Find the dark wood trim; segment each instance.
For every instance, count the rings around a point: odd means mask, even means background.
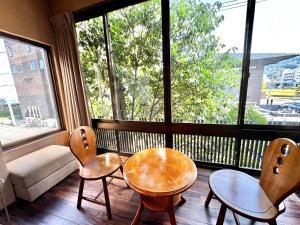
[[[163,73],[164,95],[164,114],[165,124],[167,125],[171,125],[172,123],[172,104],[171,97],[172,99],[171,92],[171,60],[170,37],[170,5],[169,0],[162,0],[161,3],[161,7],[162,29],[162,39],[163,61]],[[165,137],[166,141],[166,147],[168,147],[172,148],[173,146],[173,140],[172,135],[166,133]]]
[[[248,0],[247,9],[246,21],[245,30],[244,45],[244,49],[242,67],[242,73],[240,89],[239,103],[238,112],[238,125],[243,125],[244,123],[244,119],[245,115],[247,95],[248,85],[248,80],[250,75],[249,72],[251,53],[252,35],[253,31],[253,27],[255,10],[255,0]]]
[[[0,36],[3,36],[5,38],[9,38],[14,39],[25,44],[29,44],[37,46],[43,48],[47,51],[50,51],[51,47],[51,46],[34,40],[20,36],[9,33],[8,33],[1,31],[0,32]]]
[[[188,125],[193,128],[194,127],[198,128],[200,127],[220,129],[228,129],[235,128],[251,130],[272,131],[278,131],[283,132],[281,131],[292,132],[300,132],[300,126],[277,125],[264,125],[252,124],[236,125],[216,124],[210,124],[190,123],[173,123],[170,125],[177,124],[183,124],[183,126]],[[97,127],[99,123],[112,124],[129,124],[127,125],[134,124],[138,125],[141,124],[148,124],[149,126],[157,124],[163,124],[163,122],[154,122],[140,121],[122,120],[102,119],[92,119],[92,127]]]
[[[174,134],[189,134],[210,135],[214,136],[218,134],[221,136],[225,136],[231,137],[235,135],[238,135],[239,131],[239,127],[219,126],[200,124],[178,123],[174,123],[167,125],[163,122],[159,122],[125,121],[119,121],[114,123],[108,122],[110,123],[97,123],[93,122],[94,128],[98,128],[116,130],[128,131],[139,132],[154,133],[167,134],[165,133]]]
[[[75,23],[94,18],[110,12],[113,11],[136,4],[147,1],[147,0],[105,0],[93,5],[79,10],[73,12]]]
[[[211,136],[232,137],[244,139],[263,140],[272,140],[281,137],[290,138],[297,142],[300,142],[300,130],[293,130],[271,129],[274,127],[269,127],[269,129],[260,129],[259,126],[252,129],[241,128],[240,126],[236,125],[217,125],[205,124],[183,123],[174,123],[167,125],[163,122],[155,122],[133,121],[127,121],[105,122],[102,119],[100,123],[97,120],[93,119],[93,127],[96,128],[124,131],[143,132],[150,133],[173,134],[187,134],[198,135]]]
[[[215,163],[200,161],[194,161],[196,166],[199,168],[202,168],[216,170],[227,168],[228,169],[233,169],[241,171],[253,176],[259,177],[261,173],[261,171],[260,170],[245,168],[241,167],[237,167],[234,165],[225,164]],[[135,153],[130,153],[120,152],[119,155],[122,156],[129,157],[133,155]],[[107,150],[104,152],[115,152],[117,151],[111,150]],[[104,153],[102,149],[100,153]]]

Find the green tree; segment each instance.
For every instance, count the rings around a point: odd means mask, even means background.
[[[85,90],[88,97],[89,108],[93,118],[108,118],[112,117],[111,100],[108,77],[106,57],[105,44],[103,32],[103,25],[102,16],[94,19],[78,23],[76,28],[78,37],[78,41],[80,54],[80,59],[84,75],[85,85],[86,86]]]
[[[237,105],[233,101],[233,95],[228,90],[235,88],[240,84],[240,61],[230,55],[236,48],[226,48],[219,37],[215,35],[215,31],[223,20],[223,16],[219,14],[221,3],[217,2],[213,4],[206,3],[196,0],[172,0],[171,5],[171,49],[172,63],[171,67],[172,85],[172,108],[173,118],[186,121],[203,120],[207,123],[218,123],[220,119],[231,123],[236,123],[237,117]],[[138,120],[140,118],[144,118],[150,121],[163,118],[164,113],[163,106],[163,90],[162,40],[160,0],[151,0],[146,2],[109,13],[110,32],[112,45],[113,65],[115,80],[116,97],[118,103],[117,107],[120,119]],[[77,28],[82,62],[92,112],[95,117],[109,117],[111,110],[109,88],[102,21],[101,17],[80,23]],[[225,53],[218,53],[225,50]]]
[[[112,43],[114,67],[119,104],[120,113],[123,120],[127,117],[131,120],[136,120],[140,118],[144,118],[151,121],[157,118],[163,118],[163,93],[162,70],[162,49],[160,1],[154,0],[119,10],[109,14],[110,27],[110,31]]]
[[[225,47],[222,43],[219,37],[214,34],[214,32],[223,20],[223,16],[218,15],[221,5],[219,2],[212,4],[205,3],[195,0],[190,0],[186,1],[180,0],[174,0],[171,6],[171,14],[172,62],[172,86],[173,96],[172,100],[173,106],[173,118],[181,118],[184,120],[190,121],[202,119],[207,123],[217,123],[217,120],[227,120],[228,114],[231,111],[233,95],[229,93],[226,89],[231,89],[238,86],[240,76],[238,71],[234,68],[239,67],[239,61],[228,54],[236,49],[229,49],[224,53],[220,54],[219,51]]]

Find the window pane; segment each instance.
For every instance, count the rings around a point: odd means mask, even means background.
[[[300,83],[300,49],[299,45],[300,33],[297,28],[300,17],[298,10],[300,6],[300,2],[296,0],[286,0],[284,1],[262,1],[256,3],[256,8],[253,33],[250,75],[248,87],[246,111],[245,123],[252,124],[287,125],[299,125],[300,119],[300,91],[299,87]]]
[[[53,93],[52,81],[48,63],[47,53],[43,48],[21,42],[13,39],[0,36],[0,121],[0,141],[4,146],[9,145],[28,138],[60,129],[59,119]],[[41,70],[36,66],[36,62],[41,60],[45,63],[45,69]]]
[[[163,104],[163,99],[162,54],[161,19],[160,1],[156,0],[152,0],[109,13],[110,31],[112,44],[112,48],[116,86],[118,116],[120,120],[135,120],[158,121],[162,121],[164,113]]]
[[[112,112],[111,95],[109,85],[109,80],[107,66],[107,60],[106,56],[103,23],[102,17],[98,17],[90,20],[81,22],[76,24],[76,28],[77,32],[79,49],[80,53],[80,59],[84,74],[86,97],[87,95],[90,114],[93,118],[97,118],[112,119]]]
[[[220,123],[231,124],[237,124],[238,107],[241,72],[241,67],[245,26],[246,8],[244,1],[235,3],[225,0],[220,1],[208,0],[190,0],[186,1],[182,0],[171,0],[171,25],[172,83],[172,109],[173,121],[216,124]]]

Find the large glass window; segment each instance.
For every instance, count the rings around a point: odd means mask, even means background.
[[[112,45],[113,66],[116,84],[118,119],[125,120],[159,121],[163,120],[164,111],[163,94],[163,78],[162,73],[163,69],[162,62],[161,12],[160,7],[161,5],[159,0],[152,0],[109,13],[110,32]]]
[[[152,0],[115,11],[108,14],[109,26],[109,34],[112,52],[111,53],[113,66],[112,71],[113,80],[109,79],[103,22],[102,16],[94,19],[77,23],[77,30],[81,63],[83,68],[87,95],[91,114],[93,118],[97,118],[112,119],[112,93],[111,86],[115,91],[115,95],[116,103],[115,107],[117,119],[122,120],[162,121],[164,112],[163,106],[162,55],[161,20],[160,1],[156,0]]]
[[[98,17],[90,20],[81,22],[76,24],[77,26],[76,28],[77,32],[80,55],[81,64],[83,69],[84,74],[86,97],[87,95],[90,114],[93,118],[112,119],[112,108],[110,87],[108,74],[107,63],[107,59],[105,47],[104,31],[103,26],[103,21],[102,17]]]
[[[173,121],[205,123],[214,124],[222,123],[225,124],[237,124],[238,107],[241,73],[241,68],[245,26],[246,8],[245,4],[236,4],[231,1],[197,0],[171,0],[171,43],[172,65],[171,71],[172,79],[172,111]]]
[[[300,47],[299,45],[300,33],[297,28],[300,17],[298,10],[300,6],[300,2],[296,0],[287,0],[283,1],[258,1],[256,5],[252,43],[250,73],[248,88],[245,123],[252,124],[287,125],[299,125],[300,119]]]
[[[60,129],[60,125],[54,96],[50,70],[49,67],[47,53],[44,48],[29,44],[10,38],[0,36],[0,125],[0,140],[3,146],[13,145],[16,142]],[[43,61],[46,69],[40,70],[33,62]]]

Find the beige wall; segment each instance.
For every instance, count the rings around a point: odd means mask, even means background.
[[[49,15],[51,14],[50,9],[50,2],[47,0],[0,0],[0,31],[7,32],[30,39],[31,39],[50,45],[54,45],[55,42],[51,26],[48,20]]]
[[[75,11],[98,3],[104,0],[51,0],[51,4],[52,14],[55,14],[68,11]]]

